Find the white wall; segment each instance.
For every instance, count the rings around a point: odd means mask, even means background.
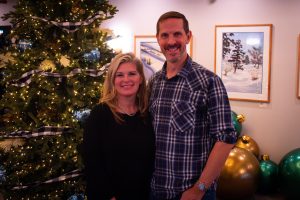
[[[126,51],[133,51],[134,35],[155,35],[155,30],[156,22],[160,15],[166,11],[175,10],[184,13],[190,22],[190,26],[194,36],[193,41],[193,59],[213,71],[214,69],[214,31],[215,25],[232,24],[273,24],[273,33],[271,66],[270,103],[259,103],[240,101],[231,101],[232,109],[239,114],[245,115],[246,120],[243,124],[243,129],[242,133],[251,136],[259,145],[261,154],[269,154],[271,159],[278,163],[286,153],[296,148],[300,148],[300,100],[296,96],[297,68],[298,36],[300,33],[300,1],[296,0],[195,0],[153,0],[149,1],[131,0],[110,0],[112,4],[116,5],[119,10],[116,16],[102,25],[111,29],[117,34],[123,35],[124,41],[123,49]]]
[[[184,13],[190,22],[190,26],[194,36],[193,41],[193,59],[213,71],[214,67],[214,29],[215,25],[230,24],[273,24],[273,30],[271,76],[271,103],[259,103],[236,101],[231,101],[232,109],[239,114],[245,115],[246,120],[243,124],[243,129],[242,134],[246,134],[252,137],[258,144],[261,150],[261,154],[269,154],[272,160],[278,163],[287,152],[300,147],[300,99],[296,98],[297,48],[298,36],[300,33],[300,1],[296,0],[153,0],[149,1],[133,0],[110,0],[112,4],[116,5],[119,11],[114,17],[102,25],[115,31],[113,32],[122,36],[123,48],[126,51],[133,51],[134,35],[154,35],[156,22],[160,15],[166,11],[175,10]],[[9,3],[7,4],[0,4],[0,16],[5,13],[13,6]],[[0,20],[0,24],[9,24]]]
[[[5,3],[0,3],[0,26],[6,25],[10,25],[9,20],[3,21],[3,19],[1,18],[3,15],[4,14],[9,12],[9,11],[13,9],[13,5],[15,4],[16,0],[8,0],[8,2],[4,4]]]

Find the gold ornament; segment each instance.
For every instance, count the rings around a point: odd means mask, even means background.
[[[259,181],[260,169],[259,161],[257,159],[253,154],[246,150],[238,147],[234,147],[230,152],[230,153],[221,172],[220,176],[218,180],[217,194],[218,198],[223,199],[233,200],[242,199],[247,199],[252,196],[255,192]]]
[[[73,6],[71,10],[72,12],[74,14],[78,13],[79,9],[79,7],[74,6],[74,8]]]
[[[70,60],[68,56],[62,55],[64,56],[61,56],[60,60],[59,60],[61,65],[65,67],[71,66],[70,65]]]
[[[239,137],[237,141],[235,146],[238,147],[243,148],[247,150],[252,153],[254,153],[252,154],[258,158],[259,156],[259,147],[255,140],[253,140],[250,136],[244,135],[240,137]]]
[[[85,14],[85,9],[80,9],[79,12],[81,14]]]
[[[53,63],[54,62],[48,59],[47,59],[43,61],[42,61],[39,67],[40,70],[46,71],[50,70],[48,71],[53,72],[56,68],[55,64]]]
[[[11,147],[14,147],[21,146],[25,143],[24,139],[20,138],[10,138],[6,139],[2,141],[0,141],[0,148],[4,149],[5,151],[9,151]]]
[[[6,67],[4,66],[10,62],[13,63],[15,63],[15,59],[14,58],[11,54],[12,53],[8,52],[5,54],[0,54],[0,68]]]

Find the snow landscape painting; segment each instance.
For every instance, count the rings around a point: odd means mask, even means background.
[[[215,71],[221,78],[226,88],[230,99],[257,101],[269,101],[269,87],[270,65],[270,40],[271,36],[270,31],[270,26],[262,26],[256,25],[255,27],[251,26],[216,26],[216,52]]]

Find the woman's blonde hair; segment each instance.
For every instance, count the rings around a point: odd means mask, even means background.
[[[146,89],[146,82],[143,68],[143,64],[140,59],[139,59],[132,53],[122,53],[117,55],[112,59],[107,72],[102,91],[102,96],[100,99],[100,103],[105,103],[108,105],[112,112],[117,122],[121,123],[123,120],[121,116],[117,111],[118,103],[117,95],[114,83],[116,73],[120,65],[124,63],[132,63],[136,65],[137,71],[142,79],[142,83],[141,83],[137,92],[136,98],[136,102],[138,109],[138,110],[142,115],[143,117],[146,113],[147,108],[148,104],[148,101]]]

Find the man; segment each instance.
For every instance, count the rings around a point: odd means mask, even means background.
[[[213,73],[196,63],[187,55],[186,47],[192,36],[187,20],[183,14],[172,11],[164,14],[160,17],[157,23],[157,31],[156,36],[162,52],[167,59],[161,71],[153,75],[149,81],[150,97],[149,107],[153,120],[153,124],[156,136],[156,148],[155,169],[151,185],[152,189],[151,200],[164,200],[168,199],[177,200],[186,200],[215,199],[216,181],[231,149],[236,141],[236,132],[233,127],[231,119],[231,111],[226,91],[220,78]]]

